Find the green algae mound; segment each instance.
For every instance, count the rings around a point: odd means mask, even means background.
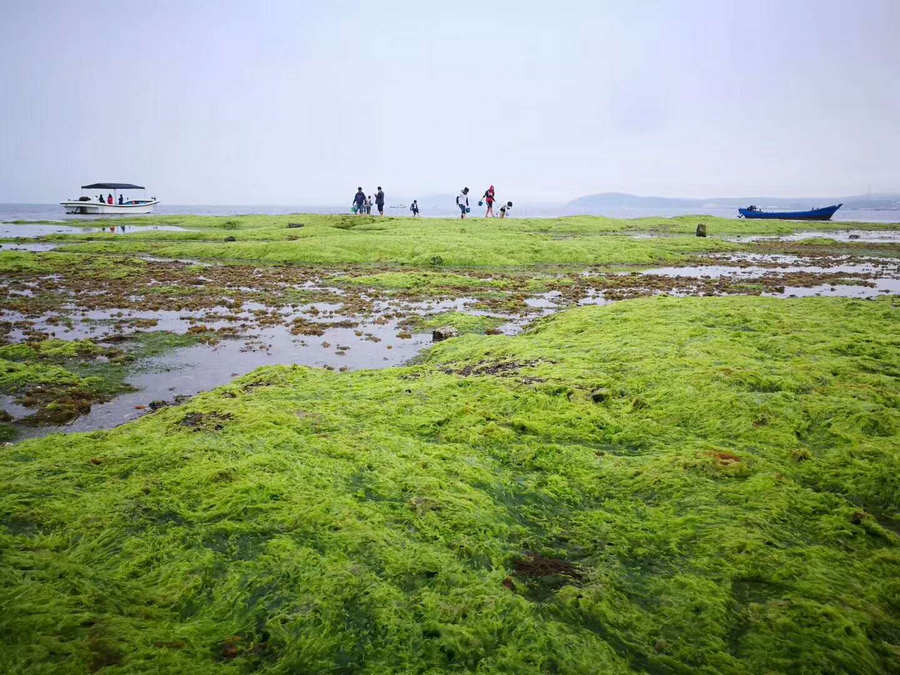
[[[266,367],[178,408],[167,408],[114,431],[40,439],[4,448],[0,458],[0,618],[2,670],[142,672],[322,672],[347,671],[398,672],[889,672],[900,666],[900,587],[898,389],[900,366],[896,309],[891,299],[874,302],[831,299],[653,298],[563,312],[517,337],[469,335],[439,344],[416,367],[342,374],[298,367]]]

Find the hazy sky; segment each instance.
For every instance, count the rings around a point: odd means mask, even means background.
[[[83,182],[137,181],[167,203],[282,204],[348,203],[357,184],[409,197],[496,185],[500,195],[521,202],[563,200],[594,192],[616,191],[671,196],[833,196],[900,189],[900,0],[810,1],[587,1],[314,2],[52,2],[2,0],[0,17],[0,202],[51,202],[76,193]]]

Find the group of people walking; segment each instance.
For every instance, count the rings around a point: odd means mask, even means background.
[[[373,201],[372,195],[366,196],[361,187],[358,187],[357,191],[354,197],[352,209],[354,213],[361,215],[366,214],[370,215],[372,210],[373,202],[376,207],[379,215],[383,215],[384,209],[384,204],[385,196],[381,186],[378,187]]]
[[[360,185],[354,197],[351,208],[352,212],[358,215],[371,215],[373,203],[376,207],[379,215],[384,215],[385,196],[381,186],[379,186],[373,200],[372,194],[367,196]],[[478,202],[478,206],[486,205],[485,217],[495,217],[493,209],[496,198],[494,185],[490,185]],[[466,214],[471,211],[468,199],[469,187],[464,187],[456,197],[456,203],[461,213],[460,218],[464,219]],[[500,207],[497,217],[502,218],[506,217],[513,205],[512,201],[508,201]],[[419,207],[416,199],[408,207],[413,217],[417,217],[419,213]]]
[[[484,193],[478,203],[478,207],[486,205],[485,217],[495,217],[493,207],[496,200],[495,189],[492,184]],[[469,191],[469,187],[464,187],[456,197],[456,203],[461,213],[460,218],[464,219],[466,214],[470,212],[470,208],[468,199]],[[500,207],[498,217],[505,218],[513,205],[511,201],[508,201]]]

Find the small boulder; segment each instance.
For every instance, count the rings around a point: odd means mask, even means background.
[[[701,223],[697,225],[696,232],[696,237],[707,237],[707,228],[705,224]]]
[[[149,403],[149,408],[154,411],[169,405],[167,401],[161,400],[154,400]]]
[[[293,223],[288,223],[287,227],[290,229],[302,228],[304,225],[303,223],[299,223],[291,222]]]
[[[237,239],[233,236],[228,236],[224,238],[225,243],[226,242],[235,242],[236,240]]]
[[[605,388],[599,388],[591,391],[591,398],[594,403],[600,403],[606,400],[609,396],[609,390]]]
[[[855,240],[860,239],[860,235],[858,234],[850,234],[848,238],[851,240]]]
[[[452,326],[445,326],[433,330],[432,337],[433,342],[441,341],[458,336],[458,332],[456,328]]]

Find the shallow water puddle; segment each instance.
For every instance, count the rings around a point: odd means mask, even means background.
[[[274,309],[258,302],[245,302],[238,311],[222,306],[194,312],[175,311],[81,310],[74,308],[64,316],[52,313],[30,318],[14,312],[0,312],[0,320],[27,324],[13,329],[8,338],[13,342],[23,341],[32,331],[70,340],[89,339],[99,342],[142,331],[163,331],[181,334],[199,326],[209,330],[226,329],[236,334],[212,343],[179,348],[161,356],[140,361],[125,382],[138,389],[92,407],[90,412],[67,425],[52,427],[18,427],[21,440],[61,432],[87,431],[114,427],[150,412],[150,401],[164,401],[168,403],[227,384],[233,379],[266,365],[299,365],[340,370],[375,369],[403,365],[432,343],[431,331],[408,333],[402,325],[412,314],[422,317],[452,311],[510,319],[500,330],[510,335],[521,331],[523,324],[537,315],[507,316],[466,308],[477,301],[473,297],[423,302],[377,301],[374,312],[365,318],[341,315],[342,304],[320,302],[289,308]],[[306,325],[321,325],[322,335],[292,334],[292,322],[300,317]],[[18,420],[34,411],[18,406],[6,409]],[[258,326],[260,318],[273,321],[274,325]]]
[[[900,280],[893,278],[878,278],[869,280],[870,286],[845,284],[823,284],[812,286],[785,286],[783,291],[775,293],[763,291],[762,296],[787,298],[800,297],[840,297],[845,298],[868,299],[889,294],[900,295]]]
[[[0,251],[17,251],[44,252],[56,249],[59,244],[41,243],[30,243],[26,244],[20,243],[13,243],[5,242],[0,244]]]
[[[87,226],[79,226],[60,224],[22,224],[0,223],[0,239],[34,238],[56,234],[65,234],[72,235],[97,233],[102,232],[120,234],[128,234],[143,231],[190,231],[186,228],[169,225],[157,225],[135,226],[131,225]]]
[[[88,227],[86,226],[82,228],[82,233],[87,234],[99,232],[103,233],[124,234],[132,234],[137,232],[158,231],[186,232],[191,230],[183,227],[170,225],[149,225],[143,226],[121,225],[110,225],[103,227]]]
[[[647,276],[706,278],[734,277],[744,279],[754,279],[769,275],[798,274],[843,274],[861,276],[886,276],[895,277],[900,276],[900,262],[885,260],[861,263],[838,263],[833,265],[789,264],[793,262],[800,262],[805,259],[788,256],[759,256],[755,259],[759,262],[771,262],[770,265],[753,264],[741,265],[725,265],[669,266],[645,270],[640,273]]]
[[[214,345],[197,345],[177,349],[160,357],[149,359],[141,363],[139,371],[125,380],[138,391],[124,393],[108,402],[92,406],[91,411],[66,425],[53,427],[25,427],[17,425],[21,439],[45,436],[52,433],[86,431],[111,428],[137,418],[151,411],[150,402],[161,401],[172,404],[179,400],[223,385],[262,366],[277,365],[300,365],[342,370],[375,369],[401,365],[412,358],[431,342],[431,333],[413,334],[409,339],[398,339],[395,326],[366,323],[354,328],[330,328],[320,336],[294,336],[283,326],[264,330],[254,336],[223,340]],[[31,414],[32,410],[13,404],[14,409],[6,408],[16,419]]]
[[[856,241],[874,243],[900,243],[900,231],[896,230],[836,230],[834,231],[806,231],[783,235],[744,235],[724,238],[729,241],[740,242],[763,241],[783,241],[788,242],[812,239],[829,239],[842,242],[851,242]]]

